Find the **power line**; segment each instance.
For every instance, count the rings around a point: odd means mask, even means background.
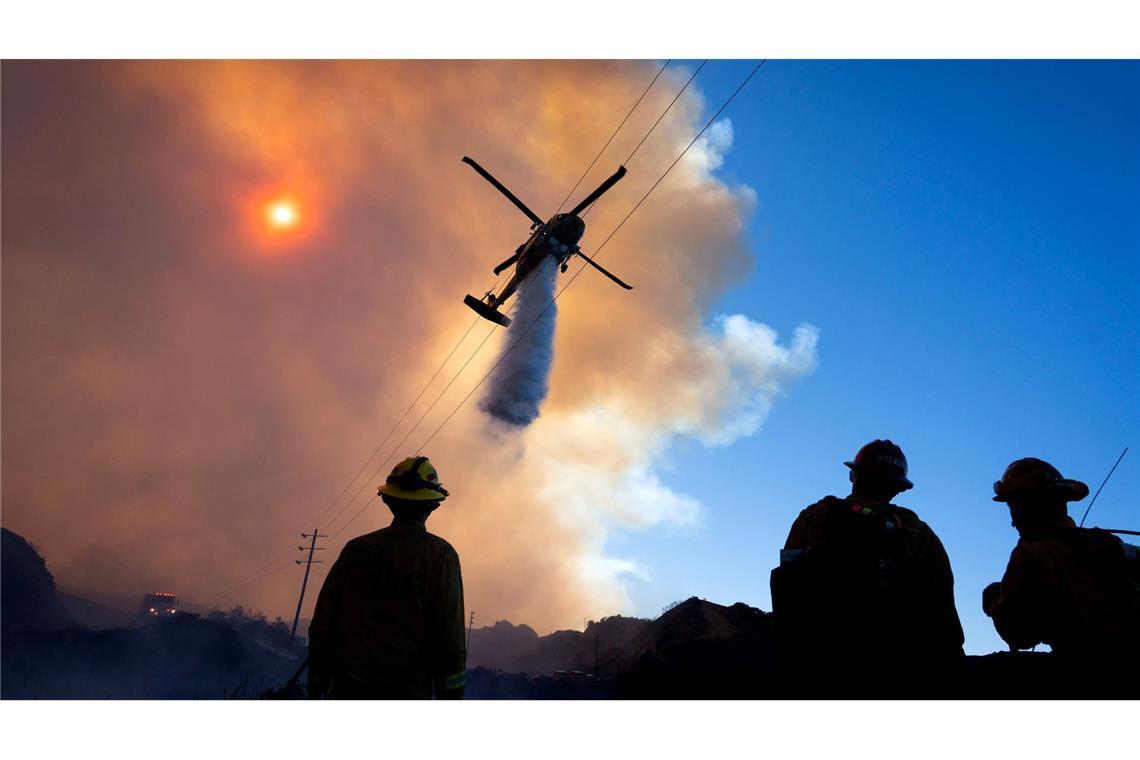
[[[391,450],[380,465],[372,475],[374,477],[383,471],[384,466],[388,464],[392,457],[407,440],[421,423],[427,415],[431,414],[431,410],[435,408],[435,404],[439,403],[443,396],[459,377],[479,352],[495,332],[495,328],[493,325],[485,337],[484,335],[482,341],[475,349],[459,369],[457,372],[443,388],[431,403],[431,406],[426,408],[420,418],[416,420],[416,424],[408,428],[408,431]],[[352,498],[344,502],[344,506],[328,522],[329,526],[333,525],[338,517],[351,505],[365,488],[365,484],[361,484],[356,493],[353,493]],[[364,504],[350,520],[342,525],[340,529],[333,533],[329,540],[336,538],[346,528],[361,515],[368,506],[369,502],[365,500]],[[537,275],[528,278],[522,285],[521,291],[519,293],[519,300],[526,294],[531,285],[534,285],[538,279]],[[546,259],[542,264],[544,268],[555,259]],[[422,451],[424,447],[421,447],[418,451]],[[526,331],[522,333],[526,336]]]
[[[691,141],[595,251],[594,256],[595,260],[604,247],[617,233],[700,138],[730,104],[765,63],[765,58],[746,77]],[[569,288],[587,266],[583,264],[537,316],[527,326],[514,342],[505,349],[499,359],[439,425],[433,431],[418,449],[422,451],[450,420],[501,364],[506,357],[557,300],[565,290]],[[363,512],[363,507],[334,536],[340,533]]]
[[[755,67],[720,108],[659,178],[595,251],[593,258],[597,258],[600,252],[629,219],[697,141],[734,99],[766,61],[766,58]],[[547,306],[527,327],[519,337],[503,354],[498,362],[488,371],[474,388],[433,432],[420,448],[426,446],[459,409],[501,363],[506,356],[522,339],[529,330],[543,315],[558,298],[578,277],[587,265],[583,264],[567,283],[558,292]]]
[[[734,99],[744,87],[764,64],[767,59],[763,59],[757,65],[733,92],[725,102],[707,122],[693,139],[624,218],[596,250],[594,254],[594,259],[609,241],[638,209],[656,188],[680,161]],[[562,290],[569,286],[587,265],[584,264]]]
[[[236,591],[246,588],[249,584],[293,566],[294,562],[291,560],[273,567],[265,567],[254,574],[247,577],[238,583],[231,586],[223,591],[222,598],[231,601],[237,601]]]
[[[623,163],[623,165],[628,165],[643,145],[656,129],[675,104],[685,92],[707,62],[706,58],[697,68],[657,119]],[[582,212],[581,218],[585,218],[596,204],[596,202]]]
[[[379,467],[375,470],[370,478],[365,480],[354,494],[328,522],[330,526],[334,524],[339,516],[356,501],[367,485],[369,480],[376,477],[384,468],[396,452],[406,441],[410,435],[423,421],[426,417],[435,407],[449,389],[479,352],[497,328],[493,326],[483,339],[457,372],[444,387],[416,422],[392,448]],[[357,512],[351,520],[330,536],[330,540],[338,535],[369,505],[367,500],[361,510]]]
[[[645,194],[596,250],[594,254],[595,260],[600,252],[670,172],[716,119],[727,107],[766,61],[766,59],[760,62],[736,89],[728,99]],[[483,377],[475,387],[430,435],[421,448],[425,447],[469,398],[495,370],[507,355],[522,339],[529,330],[577,278],[587,265],[583,264],[571,278],[558,292],[546,307],[527,327],[515,342],[510,345],[497,362]]]
[[[567,202],[608,147],[621,129],[671,61],[670,59],[665,62],[627,113],[625,117],[611,135],[585,170],[560,204],[556,213],[560,212]]]
[[[634,156],[681,96],[707,63],[705,58],[693,73],[685,84],[658,118],[657,120],[623,163],[628,164]]]
[[[438,403],[475,357],[497,329],[493,326],[490,330],[448,383],[444,387],[416,422],[392,448],[380,465],[371,475],[328,523],[330,527],[334,524],[336,520],[349,506],[353,504],[365,488],[369,480],[374,479],[386,466],[395,454]],[[346,523],[329,538],[334,537],[344,530],[347,526],[361,514],[370,502],[366,501],[359,511]],[[518,297],[520,299],[538,278],[531,277],[524,281]],[[542,263],[543,268],[553,261],[552,257]]]
[[[354,502],[367,485],[369,480],[382,471],[395,452],[407,439],[439,401],[442,397],[480,351],[495,331],[494,325],[476,348],[427,409],[382,462],[369,478],[365,480],[353,495],[328,521],[326,525],[331,527],[339,516]],[[416,398],[389,432],[380,444],[341,493],[343,495],[364,470],[406,417],[411,410],[420,399],[437,376],[480,319],[477,315],[472,323],[461,338],[452,349],[448,356],[425,385]],[[534,278],[528,278],[523,284],[519,294],[519,299],[526,292]],[[339,495],[325,512],[340,499]],[[498,277],[492,287],[492,291],[498,282]]]
[[[395,431],[419,401],[451,358],[473,329],[480,319],[477,315],[470,325],[411,403],[375,449],[332,502],[325,509],[319,516],[309,523],[316,525],[340,500],[379,452]],[[492,291],[500,278],[496,278],[495,282],[492,286]]]
[[[365,471],[368,465],[376,456],[395,431],[419,401],[453,355],[458,348],[463,342],[479,320],[477,316],[460,339],[453,347],[447,356],[420,391],[412,402],[389,431],[381,442],[336,497],[315,520],[310,521],[311,524],[319,524],[319,522],[341,499],[360,475]],[[617,135],[660,76],[671,61],[667,59],[646,87],[606,142],[595,156],[561,203],[558,208],[559,213],[563,207],[611,143]],[[650,130],[634,150],[635,154],[641,145],[661,120],[664,116],[664,112]],[[346,504],[328,523],[331,524],[342,513],[347,506]],[[685,86],[674,100],[674,103],[688,86],[687,82]],[[493,291],[499,280],[498,276],[490,289]],[[350,502],[354,500],[359,493],[359,489],[357,493],[353,496]],[[665,112],[672,108],[672,102]],[[485,343],[487,338],[485,338],[479,349]],[[700,64],[703,68],[704,63]],[[630,159],[625,162],[628,163]],[[585,212],[588,213],[589,209]]]

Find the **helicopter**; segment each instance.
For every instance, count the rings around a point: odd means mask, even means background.
[[[530,237],[518,247],[513,255],[494,268],[494,273],[498,275],[514,264],[515,270],[498,295],[489,290],[481,300],[469,294],[465,296],[464,303],[483,318],[503,326],[510,326],[511,319],[498,310],[532,271],[549,256],[554,257],[563,273],[567,272],[569,258],[577,255],[627,291],[633,288],[602,267],[579,248],[578,243],[585,231],[585,224],[578,214],[596,201],[625,175],[627,169],[622,166],[576,206],[566,213],[558,213],[545,222],[494,177],[470,157],[464,156],[462,161],[470,166],[509,200],[532,221]]]

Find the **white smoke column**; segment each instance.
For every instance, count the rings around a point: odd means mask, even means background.
[[[548,257],[520,286],[511,324],[508,329],[501,362],[490,379],[488,392],[480,404],[480,408],[497,420],[514,427],[526,427],[539,416],[541,405],[548,393],[557,305],[553,300],[557,269],[554,257]]]
[[[548,505],[584,544],[569,572],[592,589],[593,610],[630,610],[629,581],[652,581],[652,570],[633,557],[612,556],[605,541],[614,529],[643,530],[659,525],[690,526],[699,524],[709,507],[694,496],[673,489],[659,477],[657,468],[670,445],[681,438],[694,438],[711,447],[725,446],[759,431],[774,401],[796,380],[812,373],[818,362],[818,329],[808,325],[798,326],[783,344],[774,329],[740,314],[722,315],[678,340],[675,346],[648,359],[643,373],[654,382],[640,384],[640,394],[608,394],[569,408],[550,404],[544,415],[520,434],[518,467],[532,480],[527,492],[536,493],[538,503]],[[689,366],[700,366],[700,371],[685,370]]]

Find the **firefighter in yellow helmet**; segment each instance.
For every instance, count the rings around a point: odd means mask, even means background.
[[[1078,528],[1068,513],[1067,503],[1083,500],[1090,491],[1084,482],[1065,478],[1053,465],[1034,457],[1013,461],[994,485],[994,501],[1007,504],[1019,537],[1001,581],[989,585],[982,594],[983,611],[992,618],[997,631],[1014,651],[1047,643],[1065,666],[1064,672],[1075,688],[1089,687],[1092,691],[1070,692],[1068,696],[1110,696],[1119,677],[1127,668],[1136,676],[1140,643],[1140,586],[1137,582],[1135,550],[1104,530]]]
[[[407,457],[395,467],[378,491],[395,518],[389,527],[350,540],[330,570],[319,595],[309,632],[310,663],[309,694],[312,698],[359,699],[462,699],[465,685],[464,601],[460,565],[457,553],[448,542],[426,531],[426,519],[448,495],[428,457]]]

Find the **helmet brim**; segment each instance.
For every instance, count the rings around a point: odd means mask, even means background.
[[[1070,479],[1062,479],[1043,488],[1037,489],[1025,489],[1004,494],[996,494],[991,500],[1001,503],[1008,503],[1011,497],[1018,494],[1029,493],[1036,491],[1045,492],[1059,492],[1065,502],[1074,502],[1082,500],[1087,497],[1090,491],[1088,486],[1081,481]]]
[[[909,479],[904,476],[896,476],[886,475],[882,473],[876,473],[878,476],[902,486],[904,491],[913,488],[913,484]],[[859,472],[860,470],[853,461],[848,461],[843,463],[850,469],[855,472]]]
[[[378,491],[379,494],[410,501],[440,501],[445,500],[446,496],[437,491],[430,489],[419,489],[411,491],[401,489],[391,484],[386,483],[379,486]]]

